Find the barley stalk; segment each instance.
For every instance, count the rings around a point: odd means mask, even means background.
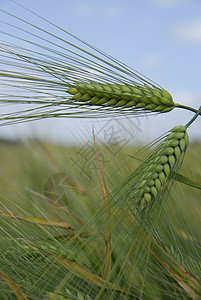
[[[54,117],[106,117],[111,114],[130,115],[143,115],[150,112],[153,113],[169,112],[178,105],[173,102],[172,96],[167,91],[151,80],[131,68],[125,64],[78,38],[65,30],[57,27],[56,25],[45,20],[52,28],[53,32],[45,30],[32,23],[28,20],[21,19],[0,9],[0,13],[7,17],[6,23],[10,30],[14,30],[14,34],[5,32],[6,39],[0,42],[0,63],[2,67],[0,73],[0,78],[2,90],[0,97],[0,104],[14,103],[15,104],[23,104],[23,110],[16,108],[12,111],[6,112],[0,116],[0,124],[8,124]],[[10,36],[14,38],[14,43],[9,42]],[[18,26],[12,25],[17,21]],[[56,35],[54,32],[55,28],[57,31]],[[28,25],[29,31],[26,30]]]
[[[83,83],[72,86],[66,91],[72,95],[71,100],[79,103],[80,102],[85,103],[89,105],[96,105],[101,106],[118,108],[119,107],[128,108],[132,108],[136,110],[142,110],[156,112],[168,112],[172,110],[175,106],[175,104],[170,93],[163,89],[157,88],[153,88],[149,86],[133,85],[107,84],[96,83],[90,82],[92,83]]]
[[[181,108],[196,112],[194,108],[174,102],[170,93],[151,80],[131,68],[127,65],[107,54],[70,33],[36,14],[38,18],[50,25],[50,32],[39,27],[28,19],[22,19],[8,12],[0,10],[0,22],[9,27],[4,33],[6,39],[0,42],[0,62],[1,66],[0,75],[1,86],[0,105],[10,103],[27,105],[21,110],[17,107],[15,111],[8,111],[0,115],[0,124],[10,124],[46,118],[69,117],[106,117],[111,114],[128,115],[143,115],[147,113],[163,113],[168,112],[175,108]],[[15,43],[9,42],[10,37],[14,38]],[[6,16],[6,22],[2,21]],[[33,15],[35,14],[28,10]]]
[[[0,124],[9,124],[46,118],[65,117],[106,117],[111,114],[128,115],[143,115],[147,113],[163,113],[168,112],[175,108],[180,108],[197,112],[194,108],[173,102],[171,94],[154,82],[123,63],[82,40],[54,24],[42,18],[53,30],[53,33],[23,19],[17,17],[8,12],[0,11],[7,19],[3,24],[14,30],[13,34],[4,32],[6,39],[0,42],[0,62],[1,66],[0,77],[2,91],[0,95],[0,104],[14,103],[26,105],[27,109],[6,112],[0,116]],[[14,38],[15,43],[9,43],[10,36]],[[13,25],[17,20],[18,26]],[[55,28],[58,32],[54,33]]]

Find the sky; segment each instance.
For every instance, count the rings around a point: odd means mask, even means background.
[[[77,36],[116,58],[148,77],[170,92],[176,102],[192,106],[197,109],[201,104],[201,0],[128,0],[120,1],[104,0],[100,1],[90,0],[41,0],[28,1],[24,0],[18,0],[18,2]],[[0,136],[16,137],[33,136],[60,142],[84,142],[91,137],[91,130],[93,126],[99,130],[105,126],[105,122],[98,120],[92,120],[57,119],[39,121],[28,124],[0,128]],[[171,113],[137,120],[132,117],[132,122],[126,120],[109,120],[114,128],[126,128],[132,124],[134,130],[140,126],[139,137],[148,142],[179,124],[184,124],[192,117],[192,113],[177,109]],[[0,8],[22,17],[26,14],[21,8],[9,0],[0,0]],[[199,117],[189,130],[192,141],[201,140],[201,121]],[[42,26],[39,19],[37,24]]]

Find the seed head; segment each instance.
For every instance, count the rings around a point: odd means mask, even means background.
[[[131,108],[134,110],[141,110],[155,112],[167,112],[171,110],[175,107],[172,97],[168,92],[162,89],[158,88],[152,88],[148,86],[146,87],[138,85],[134,86],[129,85],[92,83],[81,83],[70,87],[67,92],[73,96],[69,99],[74,102],[84,102],[88,105],[94,105],[101,106],[119,108],[117,107],[126,108]]]
[[[144,210],[149,204],[158,198],[162,191],[164,191],[167,185],[167,181],[170,179],[172,172],[179,163],[187,147],[188,143],[187,127],[183,126],[177,126],[172,129],[167,137],[164,141],[159,147],[158,150],[151,155],[148,160],[148,165],[144,164],[141,171],[143,175],[143,177],[139,175],[139,179],[143,178],[138,184],[139,196],[141,200],[137,199],[136,203],[140,208]]]

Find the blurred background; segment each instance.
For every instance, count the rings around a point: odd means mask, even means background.
[[[37,0],[33,1],[19,0],[18,2],[35,12],[112,56],[127,64],[134,69],[151,79],[171,93],[175,101],[191,106],[197,109],[201,103],[201,1],[197,0],[146,0],[142,1],[134,0],[104,0],[100,1],[88,0],[77,1],[73,0],[68,1],[64,0]],[[122,143],[122,136],[126,137],[123,142],[130,143],[135,142],[135,137],[139,142],[148,143],[176,125],[185,123],[192,117],[192,113],[179,109],[175,109],[171,113],[140,118],[122,119],[109,118],[105,120],[95,119],[49,119],[23,124],[14,125],[6,127],[0,127],[0,138],[12,139],[37,138],[41,140],[57,143],[71,144],[84,143],[91,138],[93,126],[100,136],[100,140],[118,143]],[[23,18],[28,13],[10,0],[0,0],[0,8]],[[201,141],[200,129],[201,121],[199,117],[189,130],[191,142]],[[34,17],[30,14],[29,21],[34,22]],[[5,36],[0,33],[0,39],[5,41]],[[37,24],[42,26],[39,19]]]

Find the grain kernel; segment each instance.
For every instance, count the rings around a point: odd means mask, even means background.
[[[155,186],[158,191],[161,189],[161,183],[159,179],[157,178],[155,181]]]
[[[91,99],[91,96],[89,94],[85,94],[81,96],[83,97],[80,98],[80,101],[87,101]]]
[[[148,183],[148,186],[152,187],[153,185],[154,187],[154,180],[150,180]]]
[[[150,202],[152,197],[151,197],[150,193],[144,193],[144,197],[148,203],[149,202]]]
[[[174,155],[170,155],[172,156],[169,156],[168,162],[169,160],[169,165],[170,165],[172,169],[173,167],[174,166],[176,161]]]
[[[178,146],[174,148],[174,154],[177,160],[179,158],[181,154],[181,150],[180,150],[179,146]]]
[[[158,192],[155,186],[152,186],[150,190],[151,190],[151,192],[156,199]]]
[[[176,126],[170,131],[175,132],[179,132],[177,131],[181,132],[185,132],[187,128],[185,127],[187,126],[183,126],[179,125],[181,126]]]
[[[169,98],[164,97],[160,97],[160,100],[162,104],[167,105],[171,105],[172,103],[173,102],[168,99]]]
[[[73,87],[69,89],[68,88],[67,92],[73,95],[75,95],[77,92],[78,94],[78,92],[77,88],[73,88]]]
[[[179,142],[180,149],[183,151],[185,150],[186,146],[186,144],[185,139],[181,139]]]
[[[149,193],[150,191],[150,187],[148,186],[146,186],[144,190],[145,193]]]
[[[168,163],[167,162],[164,166],[164,173],[167,175],[165,176],[169,176],[170,172],[170,167]]]
[[[156,172],[152,174],[151,177],[154,181],[158,176],[158,173]]]
[[[166,162],[167,164],[168,159],[169,158],[165,155],[160,158],[160,162],[163,166]],[[159,170],[158,172],[160,172]],[[161,171],[162,171],[162,170],[161,169]]]
[[[123,106],[128,102],[124,100],[120,100],[120,102],[119,100],[115,106],[116,107],[122,107]]]
[[[146,180],[144,180],[140,183],[139,188],[143,187],[146,183]]]
[[[107,105],[110,106],[115,106],[116,105],[118,101],[114,98],[112,98],[112,99],[108,101]]]
[[[132,100],[128,102],[127,103],[125,106],[126,107],[132,107],[136,105],[136,102]]]
[[[166,156],[167,154],[168,156],[173,154],[174,152],[174,148],[172,147],[167,147],[164,152],[165,152]]]
[[[72,100],[80,100],[80,99],[82,96],[83,95],[79,92],[75,94],[72,98]]]
[[[163,165],[161,164],[159,165],[157,165],[155,169],[155,170],[157,173],[161,172],[163,169]],[[158,173],[157,175],[158,178]],[[167,163],[167,160],[166,161]]]
[[[166,178],[166,177],[164,172],[160,172],[159,175],[159,177],[158,177],[162,184],[165,182]]]
[[[147,105],[143,102],[140,102],[136,104],[135,108],[143,108]]]

